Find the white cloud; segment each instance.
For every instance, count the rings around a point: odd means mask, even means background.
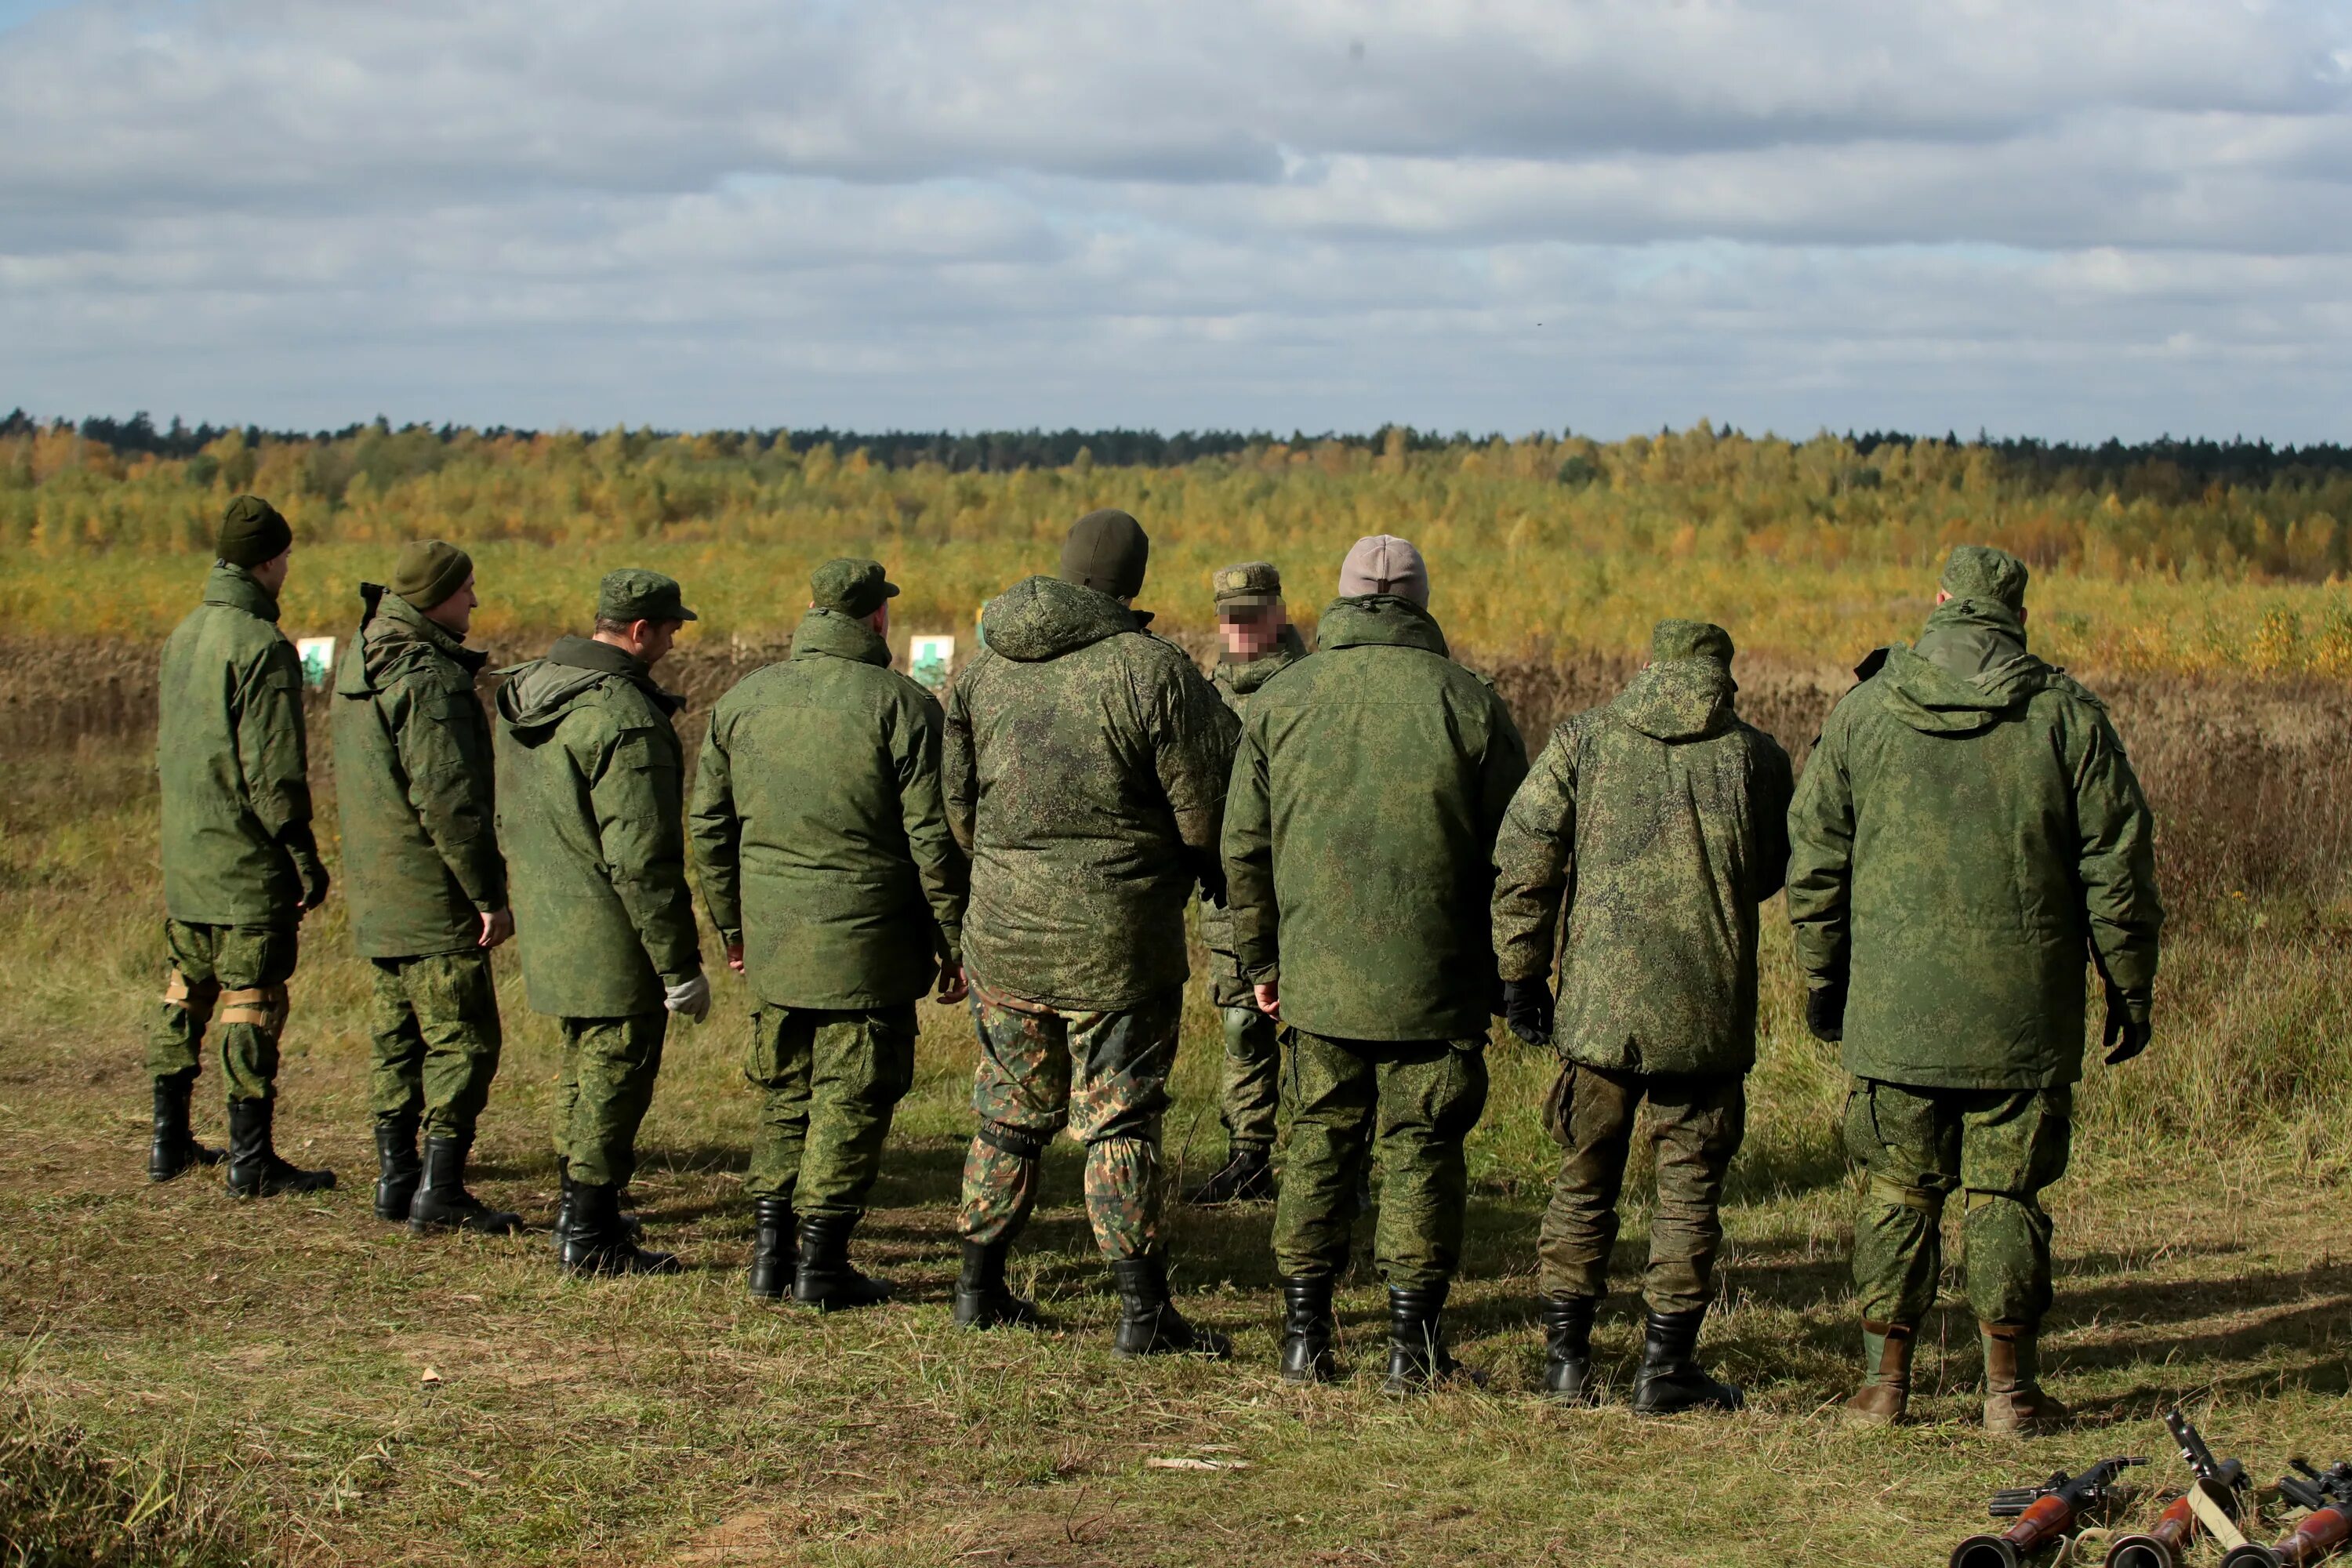
[[[47,410],[131,409],[314,424],[368,415],[512,422],[1290,425],[1640,427],[1708,413],[1757,427],[1914,424],[2078,436],[2196,430],[2339,438],[2352,353],[2352,24],[2336,5],[2158,0],[1900,5],[1535,0],[1381,5],[828,3],[321,5],[303,0],[82,0],[0,34],[0,331],[11,345],[1,398]]]

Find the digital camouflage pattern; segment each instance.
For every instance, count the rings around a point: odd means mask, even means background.
[[[1220,1121],[1232,1146],[1270,1150],[1277,1135],[1281,1061],[1278,1025],[1253,1005],[1219,1008],[1224,1051],[1220,1101]]]
[[[1436,621],[1404,598],[1379,595],[1336,601],[1322,616],[1317,648],[1253,695],[1233,771],[1223,848],[1238,955],[1251,980],[1279,982],[1284,1023],[1332,1039],[1422,1041],[1484,1037],[1496,993],[1489,914],[1494,836],[1528,767],[1519,731],[1490,682],[1451,661]]]
[[[909,1005],[929,987],[940,962],[959,963],[967,869],[948,828],[940,790],[941,709],[917,683],[890,670],[888,647],[866,621],[818,608],[801,621],[789,659],[750,674],[715,705],[699,758],[688,829],[703,900],[724,941],[744,944],[745,974],[758,996],[774,1008],[860,1011]]]
[[[1256,659],[1244,662],[1223,658],[1213,668],[1212,686],[1238,722],[1245,720],[1249,698],[1271,678],[1306,656],[1307,650],[1295,626],[1284,625],[1274,648]],[[1213,1002],[1221,1008],[1255,1008],[1251,984],[1241,971],[1235,952],[1230,911],[1222,900],[1204,895],[1201,902],[1201,933],[1211,960]],[[1263,1033],[1263,1043],[1269,1047],[1274,1044],[1271,1027]],[[1227,1036],[1229,1046],[1234,1037],[1229,1028]]]
[[[2150,816],[2137,779],[2100,701],[2075,681],[2028,653],[2018,615],[1995,600],[1955,599],[1934,611],[1916,648],[1896,645],[1863,666],[1864,679],[1833,709],[1806,767],[1791,813],[1788,905],[1799,959],[1815,990],[1848,984],[1842,1046],[1845,1068],[1856,1078],[1943,1089],[2052,1089],[2081,1077],[2087,952],[2137,1019],[2147,1018],[2163,916],[2155,879]]]
[[[1735,716],[1733,678],[1719,659],[1698,657],[1653,662],[1612,702],[1575,715],[1559,727],[1515,796],[1494,845],[1493,942],[1505,981],[1542,982],[1549,978],[1561,909],[1568,910],[1553,1044],[1566,1060],[1614,1071],[1681,1075],[1745,1073],[1755,1060],[1759,906],[1780,890],[1788,856],[1786,819],[1792,791],[1790,760],[1775,741]]]
[[[1956,1190],[1965,1193],[1962,1226],[1967,1296],[1980,1322],[2037,1324],[2052,1304],[2051,1219],[2039,1202],[2040,1192],[2063,1176],[2071,1150],[2072,1088],[1962,1090],[1921,1089],[1862,1080],[1848,1097],[1844,1137],[1851,1158],[1867,1173],[1868,1195],[1855,1226],[1853,1276],[1864,1320],[1917,1326],[1933,1306],[1942,1264],[1941,1223],[1946,1199]]]
[[[1650,1310],[1669,1313],[1695,1311],[1709,1306],[1722,1234],[1719,1211],[1725,1176],[1745,1137],[1745,1073],[1736,1071],[1693,1075],[1642,1074],[1566,1063],[1545,1107],[1545,1129],[1567,1152],[1538,1236],[1539,1287],[1549,1298],[1598,1298],[1607,1295],[1609,1267],[1620,1226],[1617,1207],[1634,1128],[1645,1100],[1652,1110],[1647,1131],[1655,1152],[1656,1194],[1643,1290]]]
[[[914,1006],[908,1005],[874,1010],[827,1010],[765,1005],[754,1010],[744,1075],[761,1096],[745,1191],[753,1198],[782,1198],[793,1204],[799,1215],[861,1214],[878,1173],[895,1108],[912,1085],[918,1025]]]
[[[278,1042],[287,1016],[287,983],[298,965],[299,929],[290,912],[284,924],[276,926],[224,926],[165,920],[165,942],[169,966],[164,998],[149,1041],[148,1064],[152,1078],[193,1079],[200,1071],[207,1033],[217,1043],[228,1100],[271,1100],[279,1061]]]
[[[371,1104],[378,1120],[420,1118],[425,1135],[470,1142],[498,1070],[503,1035],[489,952],[478,947],[468,951],[371,960]]]
[[[482,915],[507,908],[506,873],[495,830],[494,751],[488,717],[475,691],[476,677],[487,658],[394,595],[362,584],[361,625],[338,674],[331,726],[342,839],[343,888],[354,947],[362,958],[389,959],[463,952],[477,945]]]
[[[278,607],[276,598],[242,567],[216,563],[206,581],[202,603],[170,635],[162,655],[157,747],[164,902],[172,920],[195,925],[268,926],[298,920],[301,890],[289,846],[311,844],[312,803],[307,778],[307,742],[299,668],[293,647],[278,629]]]
[[[650,1103],[661,1063],[670,1015],[660,1009],[620,1017],[560,1016],[561,1062],[553,1118],[553,1151],[576,1184],[626,1186],[635,1168],[635,1139]]]
[[[687,885],[682,820],[682,751],[670,720],[680,700],[657,689],[643,663],[618,647],[567,636],[542,658],[514,670],[498,693],[497,831],[509,857],[513,906],[530,1003],[536,1011],[569,1018],[612,1019],[662,1011],[666,986],[688,981],[701,971],[697,931]]]
[[[947,706],[944,769],[950,824],[972,862],[964,953],[971,976],[1000,993],[1078,1012],[1137,1008],[1187,979],[1185,910],[1194,886],[1217,887],[1216,854],[1234,721],[1181,648],[1144,630],[1145,620],[1106,594],[1045,577],[1029,577],[986,605],[981,620],[984,647],[955,679]]]
[[[1278,1192],[1273,1237],[1276,1263],[1283,1276],[1335,1275],[1344,1270],[1368,1162],[1378,1175],[1380,1197],[1373,1256],[1380,1277],[1392,1289],[1423,1289],[1449,1282],[1458,1267],[1466,1217],[1467,1176],[1463,1142],[1482,1115],[1489,1088],[1483,1037],[1417,1042],[1334,1040],[1295,1028],[1288,1032],[1289,1087],[1294,1107],[1288,1164]]]
[[[1012,1240],[1024,1229],[1036,1201],[1039,1154],[1064,1126],[1085,1149],[1085,1200],[1091,1229],[1104,1256],[1114,1262],[1156,1252],[1161,1194],[1160,1134],[1182,1012],[1181,983],[1123,1010],[1050,1010],[974,990],[972,1005],[981,1047],[972,1100],[982,1124],[967,1155],[959,1229],[966,1239],[983,1244]]]

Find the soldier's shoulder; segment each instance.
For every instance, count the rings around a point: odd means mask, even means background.
[[[1785,763],[1788,759],[1787,751],[1772,734],[1743,718],[1735,716],[1729,733],[1747,750],[1768,758],[1778,758]]]
[[[2100,696],[2060,666],[2046,666],[2043,674],[2043,690],[2047,693],[2054,693],[2063,700],[2084,704],[2103,713],[2107,712],[2107,704]]]

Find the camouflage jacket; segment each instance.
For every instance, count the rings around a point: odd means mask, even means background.
[[[1370,1040],[1484,1039],[1494,1005],[1496,974],[1489,931],[1494,836],[1528,767],[1520,733],[1491,683],[1450,660],[1440,627],[1423,610],[1395,595],[1339,599],[1323,616],[1316,651],[1260,689],[1252,700],[1234,768],[1223,848],[1240,963],[1254,982],[1279,981],[1284,1023],[1328,1037]]]
[[[203,601],[170,635],[162,655],[157,750],[164,900],[170,917],[191,923],[255,926],[290,923],[299,918],[300,889],[287,847],[312,843],[312,814],[300,670],[292,646],[278,629],[278,601],[243,568],[216,563],[206,583]]]
[[[1201,901],[1201,931],[1209,954],[1213,1003],[1219,1007],[1254,1006],[1253,990],[1235,956],[1231,915],[1222,899],[1204,894]],[[1274,676],[1306,656],[1307,650],[1295,626],[1285,625],[1274,650],[1247,663],[1220,659],[1211,674],[1212,685],[1238,721],[1245,718],[1250,695]]]
[[[1800,963],[1813,987],[1849,984],[1842,1054],[1853,1075],[1928,1088],[2028,1089],[2067,1085],[2081,1077],[2087,956],[2144,1018],[2150,1002],[2163,916],[2154,874],[2151,818],[2137,779],[2100,701],[2073,679],[2025,651],[2021,626],[2000,606],[1959,599],[1937,609],[1916,649],[1897,644],[1862,666],[1863,680],[1832,710],[1801,780],[1791,815],[1788,904]]]
[[[481,914],[506,908],[506,878],[494,826],[494,753],[489,723],[474,682],[487,658],[374,584],[361,586],[362,618],[339,673],[331,721],[342,841],[343,888],[355,949],[362,958],[393,958],[462,951],[478,944]]]
[[[1018,998],[1077,1010],[1129,1006],[1186,980],[1185,907],[1194,885],[1217,886],[1216,849],[1235,721],[1181,648],[1144,630],[1145,621],[1103,593],[1032,576],[984,606],[982,649],[956,678],[947,703],[944,770],[950,826],[971,858],[971,902],[963,936],[967,967],[979,984]]]
[[[1612,701],[1562,722],[1516,795],[1495,846],[1494,942],[1504,980],[1541,981],[1549,977],[1561,909],[1568,912],[1554,1043],[1566,1060],[1595,1068],[1667,1075],[1746,1072],[1755,1062],[1759,905],[1780,890],[1787,860],[1786,816],[1792,791],[1790,763],[1775,741],[1735,717],[1732,678],[1719,662],[1696,657],[1652,664]]]
[[[688,826],[699,884],[711,921],[728,942],[743,942],[746,974],[757,994],[771,1005],[842,1010],[900,1006],[918,999],[934,980],[938,961],[959,962],[967,871],[947,826],[940,783],[942,718],[939,703],[917,683],[890,670],[887,646],[865,622],[828,610],[812,608],[797,628],[790,658],[749,675],[715,705],[700,756]]]
[[[530,1006],[558,1016],[614,1017],[662,1010],[665,986],[684,982],[700,969],[698,935],[686,880],[681,808],[683,759],[671,718],[680,700],[658,689],[643,663],[620,649],[584,637],[566,637],[543,658],[514,669],[498,692],[497,826],[508,854],[514,912]]]

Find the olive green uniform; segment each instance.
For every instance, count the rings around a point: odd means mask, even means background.
[[[147,1053],[152,1077],[185,1082],[197,1076],[208,1031],[217,1039],[229,1101],[272,1100],[289,1001],[286,987],[296,965],[305,865],[316,871],[300,673],[293,647],[278,628],[278,601],[247,569],[223,562],[212,568],[202,603],[176,628],[165,644],[161,667],[158,743],[167,983]]]
[[[1759,906],[1781,888],[1792,771],[1778,743],[1736,717],[1727,658],[1694,654],[1655,659],[1613,700],[1560,724],[1515,797],[1495,847],[1494,942],[1506,982],[1548,983],[1563,907],[1567,924],[1553,1041],[1563,1065],[1544,1111],[1547,1130],[1567,1150],[1540,1234],[1540,1286],[1551,1298],[1605,1296],[1626,1159],[1640,1107],[1651,1106],[1657,1195],[1644,1293],[1654,1311],[1684,1314],[1707,1306],[1721,1235],[1718,1208],[1725,1176],[1744,1136],[1745,1076],[1755,1061]],[[1661,626],[1661,649],[1675,632],[1694,623]]]
[[[1916,648],[1898,644],[1864,664],[1861,681],[1831,712],[1791,807],[1788,901],[1800,961],[1815,992],[1844,993],[1842,1051],[1853,1084],[1845,1121],[1849,1150],[1870,1179],[1856,1233],[1854,1272],[1865,1321],[1916,1326],[1933,1304],[1945,1197],[1964,1191],[1968,1296],[1983,1322],[2035,1325],[2050,1304],[2050,1223],[2038,1194],[2066,1168],[2072,1087],[2082,1072],[2086,957],[2099,968],[2118,1007],[2145,1022],[2156,972],[2162,915],[2154,876],[2151,819],[2137,777],[2100,701],[2077,682],[2028,653],[2018,614],[1997,599],[1956,598],[1932,614]]]
[[[483,916],[507,908],[506,873],[495,830],[494,751],[489,721],[474,685],[486,658],[397,595],[363,584],[362,622],[337,680],[332,725],[348,910],[354,947],[371,971],[372,1103],[378,1121],[422,1126],[427,1136],[470,1142],[499,1062],[501,1027],[488,952],[480,946]]]
[[[563,1055],[555,1110],[554,1150],[583,1186],[624,1186],[634,1170],[635,1133],[651,1100],[667,1028],[665,992],[698,977],[702,966],[685,873],[681,749],[670,720],[681,702],[655,685],[646,665],[622,649],[587,638],[567,636],[542,658],[514,670],[498,694],[498,834],[508,853],[517,932],[530,1005],[559,1019]]]
[[[1435,620],[1403,596],[1370,595],[1336,601],[1321,618],[1317,649],[1254,695],[1234,765],[1223,847],[1239,963],[1253,984],[1277,984],[1291,1050],[1292,1132],[1275,1226],[1276,1258],[1285,1276],[1330,1276],[1342,1268],[1366,1160],[1378,1166],[1382,1197],[1374,1253],[1391,1289],[1442,1287],[1457,1266],[1467,1198],[1463,1142],[1483,1110],[1488,1083],[1483,1050],[1496,981],[1488,916],[1495,833],[1528,767],[1520,734],[1490,683],[1452,661]]]
[[[860,1212],[877,1175],[895,1106],[912,1083],[916,1004],[944,965],[960,963],[966,868],[948,829],[940,788],[941,709],[920,686],[890,669],[887,646],[863,619],[817,607],[801,621],[789,659],[748,676],[716,704],[699,757],[689,826],[699,885],[713,924],[729,944],[742,944],[746,975],[758,998],[745,1073],[763,1099],[748,1185],[751,1196],[792,1199],[801,1215]]]

